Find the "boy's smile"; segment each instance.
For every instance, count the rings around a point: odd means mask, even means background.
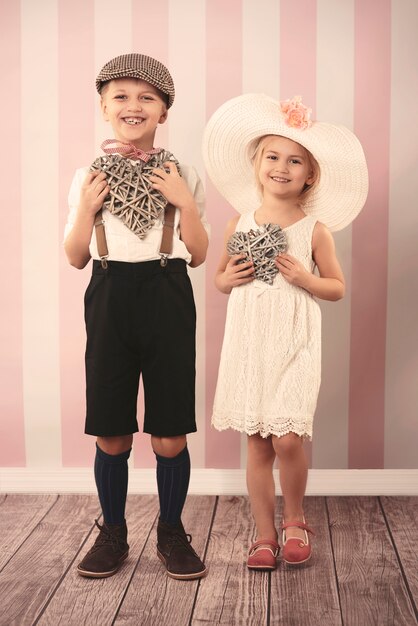
[[[124,118],[124,121],[129,124],[132,125],[136,125],[142,123],[143,119],[138,117],[139,118],[134,117],[130,117],[128,118]]]
[[[167,109],[161,92],[156,88],[143,80],[130,78],[110,80],[103,88],[101,106],[104,119],[111,123],[115,138],[120,141],[130,143],[145,151],[153,148],[155,132],[159,124],[164,123],[167,117]]]

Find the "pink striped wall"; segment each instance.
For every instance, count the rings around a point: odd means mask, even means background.
[[[132,50],[140,50],[145,54],[156,57],[164,63],[169,65],[169,0],[160,0],[154,4],[151,12],[149,9],[150,2],[146,0],[134,0],[132,4]],[[168,140],[168,124],[164,124],[159,130],[158,135],[158,140],[162,145],[166,145]]]
[[[384,417],[387,277],[388,235],[389,166],[391,62],[390,0],[381,0],[377,14],[374,0],[358,0],[356,4],[355,23],[356,50],[355,61],[355,130],[363,144],[369,167],[370,189],[366,210],[362,212],[353,226],[353,245],[351,333],[349,447],[349,466],[355,468],[382,468],[384,464]],[[379,103],[379,115],[369,107],[372,101]]]
[[[309,102],[312,109],[312,115],[315,119],[316,107],[316,20],[317,4],[316,0],[301,0],[297,3],[291,0],[283,0],[280,4],[281,9],[280,18],[280,94],[303,94],[304,101]]]
[[[207,93],[206,110],[207,118],[226,100],[241,93],[242,69],[241,65],[242,47],[241,25],[242,9],[240,0],[233,0],[226,4],[220,0],[207,3],[206,24],[207,48],[214,52],[207,56],[206,77],[206,87]],[[206,319],[207,329],[206,356],[206,384],[207,416],[209,416],[217,377],[217,366],[222,342],[226,303],[226,297],[215,289],[213,279],[221,252],[224,239],[223,235],[226,223],[233,214],[231,209],[213,187],[206,179],[208,214],[212,229],[211,244],[206,264],[208,278],[206,288],[208,307]],[[209,418],[206,423],[206,462],[208,467],[239,467],[240,457],[239,435],[233,431],[220,433],[212,429]]]
[[[313,0],[302,0],[299,4],[289,0],[285,0],[280,3],[281,8],[280,19],[280,94],[303,94],[304,101],[310,103],[313,118],[315,118],[316,108],[316,17],[317,3]],[[305,447],[309,465],[312,466],[312,443],[306,443]]]
[[[196,467],[238,468],[246,462],[243,440],[237,433],[218,433],[209,426],[227,299],[214,288],[213,278],[221,250],[225,225],[233,213],[205,177],[200,151],[200,139],[206,118],[225,100],[250,89],[285,98],[301,93],[306,103],[332,121],[352,126],[362,140],[369,163],[371,184],[367,207],[349,230],[335,236],[348,279],[347,304],[323,305],[326,322],[323,383],[317,417],[317,436],[309,450],[314,468],[405,468],[416,467],[415,439],[418,434],[414,403],[410,402],[403,379],[413,381],[416,356],[401,330],[406,310],[416,310],[416,295],[403,284],[418,268],[411,246],[416,195],[413,177],[418,142],[410,142],[410,120],[416,118],[416,99],[409,100],[409,93],[418,93],[418,80],[414,65],[418,54],[414,25],[418,23],[418,5],[412,0],[404,0],[402,11],[394,0],[341,0],[340,4],[325,0],[263,0],[255,11],[255,0],[200,0],[191,7],[187,0],[164,0],[152,4],[143,0],[88,0],[37,0],[35,26],[31,29],[33,5],[28,1],[0,0],[0,58],[7,61],[1,73],[8,98],[0,99],[3,141],[0,172],[7,182],[7,204],[1,212],[0,252],[4,277],[1,322],[0,466],[90,466],[94,442],[83,434],[84,408],[84,333],[82,299],[90,270],[78,271],[68,266],[61,248],[69,185],[75,168],[89,164],[98,152],[98,143],[110,132],[100,117],[93,79],[108,57],[130,51],[140,51],[158,57],[172,69],[179,95],[170,115],[171,122],[161,128],[156,140],[197,166],[206,186],[212,239],[206,267],[191,271],[197,298],[200,323],[197,372],[199,434],[189,437]],[[33,166],[45,179],[36,132],[23,136],[29,103],[20,96],[34,80],[28,51],[41,40],[40,58],[49,58],[54,72],[39,82],[41,89],[49,88],[48,117],[41,120],[45,145],[58,157],[58,169],[46,199],[48,206],[31,206],[28,155],[34,152]],[[45,267],[45,245],[57,250],[58,293],[44,285],[43,299],[33,298],[28,251],[35,267]],[[32,348],[39,345],[34,331],[42,328],[46,303],[49,319],[59,319],[58,333],[52,327],[41,366],[53,372],[55,354],[59,354],[59,377],[53,381],[40,378]],[[33,246],[27,229],[35,212],[51,216],[59,208],[59,226],[45,230],[45,241]],[[155,465],[148,436],[136,436],[132,462],[137,468]],[[348,28],[337,42],[332,36],[347,21]],[[48,23],[48,38],[35,30]],[[30,294],[32,305],[29,311],[22,294]],[[410,53],[405,55],[404,41],[409,41]],[[344,78],[334,74],[344,67]],[[55,411],[54,396],[61,398]],[[403,250],[411,251],[405,260]]]
[[[0,231],[3,235],[0,250],[0,263],[3,270],[2,291],[2,322],[0,326],[1,361],[0,366],[1,385],[0,400],[0,464],[14,466],[25,465],[25,453],[22,358],[22,294],[21,201],[21,178],[20,143],[22,139],[20,127],[20,79],[20,5],[12,0],[2,0],[0,4],[0,23],[8,26],[0,38],[0,57],[4,66],[2,73],[6,93],[12,94],[13,104],[5,97],[0,98],[0,118],[4,122],[2,136],[4,144],[0,156],[0,168],[4,182],[2,186],[5,193],[6,204],[0,213]],[[10,58],[15,60],[14,68],[9,62]]]
[[[59,152],[60,182],[59,191],[60,225],[58,236],[62,238],[68,210],[68,189],[75,169],[91,162],[94,157],[94,126],[92,122],[96,102],[89,92],[91,75],[94,70],[94,57],[91,43],[94,37],[94,0],[76,0],[72,3],[60,0],[58,17],[59,37],[59,65],[61,70],[59,74]],[[84,368],[80,366],[84,356],[83,294],[88,278],[88,272],[81,273],[73,271],[67,262],[65,256],[60,254],[60,352],[61,386],[62,461],[64,466],[75,466],[87,464],[91,456],[91,443],[87,437],[79,437],[84,428]],[[74,136],[78,136],[80,141],[74,142]]]
[[[169,30],[169,5],[168,0],[163,0],[155,4],[152,12],[148,11],[149,2],[145,0],[138,0],[132,3],[132,50],[140,50],[145,54],[156,57],[164,63],[169,64],[168,38]],[[136,467],[149,467],[155,465],[155,458],[150,443],[150,438],[147,434],[136,438],[134,449],[134,461]],[[156,143],[163,146],[168,144],[168,122],[159,128]],[[138,405],[138,415],[143,415],[144,406],[142,384],[141,384],[140,395]]]

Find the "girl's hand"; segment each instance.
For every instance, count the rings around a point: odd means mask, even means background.
[[[231,257],[226,266],[221,279],[224,287],[226,288],[227,292],[230,292],[232,288],[246,284],[254,280],[254,270],[252,261],[242,263],[241,260],[245,258],[245,254],[239,254]]]
[[[106,180],[105,172],[93,171],[88,173],[82,186],[80,194],[79,212],[90,217],[94,217],[101,208],[106,197],[110,190]]]
[[[163,164],[164,168],[157,168],[153,170],[153,174],[149,178],[152,187],[162,193],[169,203],[180,209],[190,206],[195,204],[194,199],[184,179],[180,175],[174,162],[169,161]]]
[[[289,254],[281,254],[275,259],[275,263],[282,275],[288,283],[300,287],[306,288],[307,280],[311,275],[298,260]]]

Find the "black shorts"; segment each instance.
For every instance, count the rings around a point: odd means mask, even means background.
[[[85,294],[85,318],[87,334],[86,361],[86,382],[87,410],[85,433],[98,436],[114,436],[131,434],[138,431],[137,412],[137,399],[140,374],[143,379],[145,410],[143,431],[152,435],[168,437],[181,435],[196,431],[195,414],[195,340],[196,314],[192,289],[185,261],[174,258],[163,268],[158,261],[132,263],[109,261],[107,269],[102,269],[100,261],[93,261],[93,273]]]

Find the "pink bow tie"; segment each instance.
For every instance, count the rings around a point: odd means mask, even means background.
[[[106,139],[101,145],[101,149],[107,154],[120,154],[128,158],[141,160],[144,162],[148,162],[152,155],[159,154],[162,150],[162,148],[154,148],[147,152],[135,147],[133,144],[121,142],[113,139]]]

